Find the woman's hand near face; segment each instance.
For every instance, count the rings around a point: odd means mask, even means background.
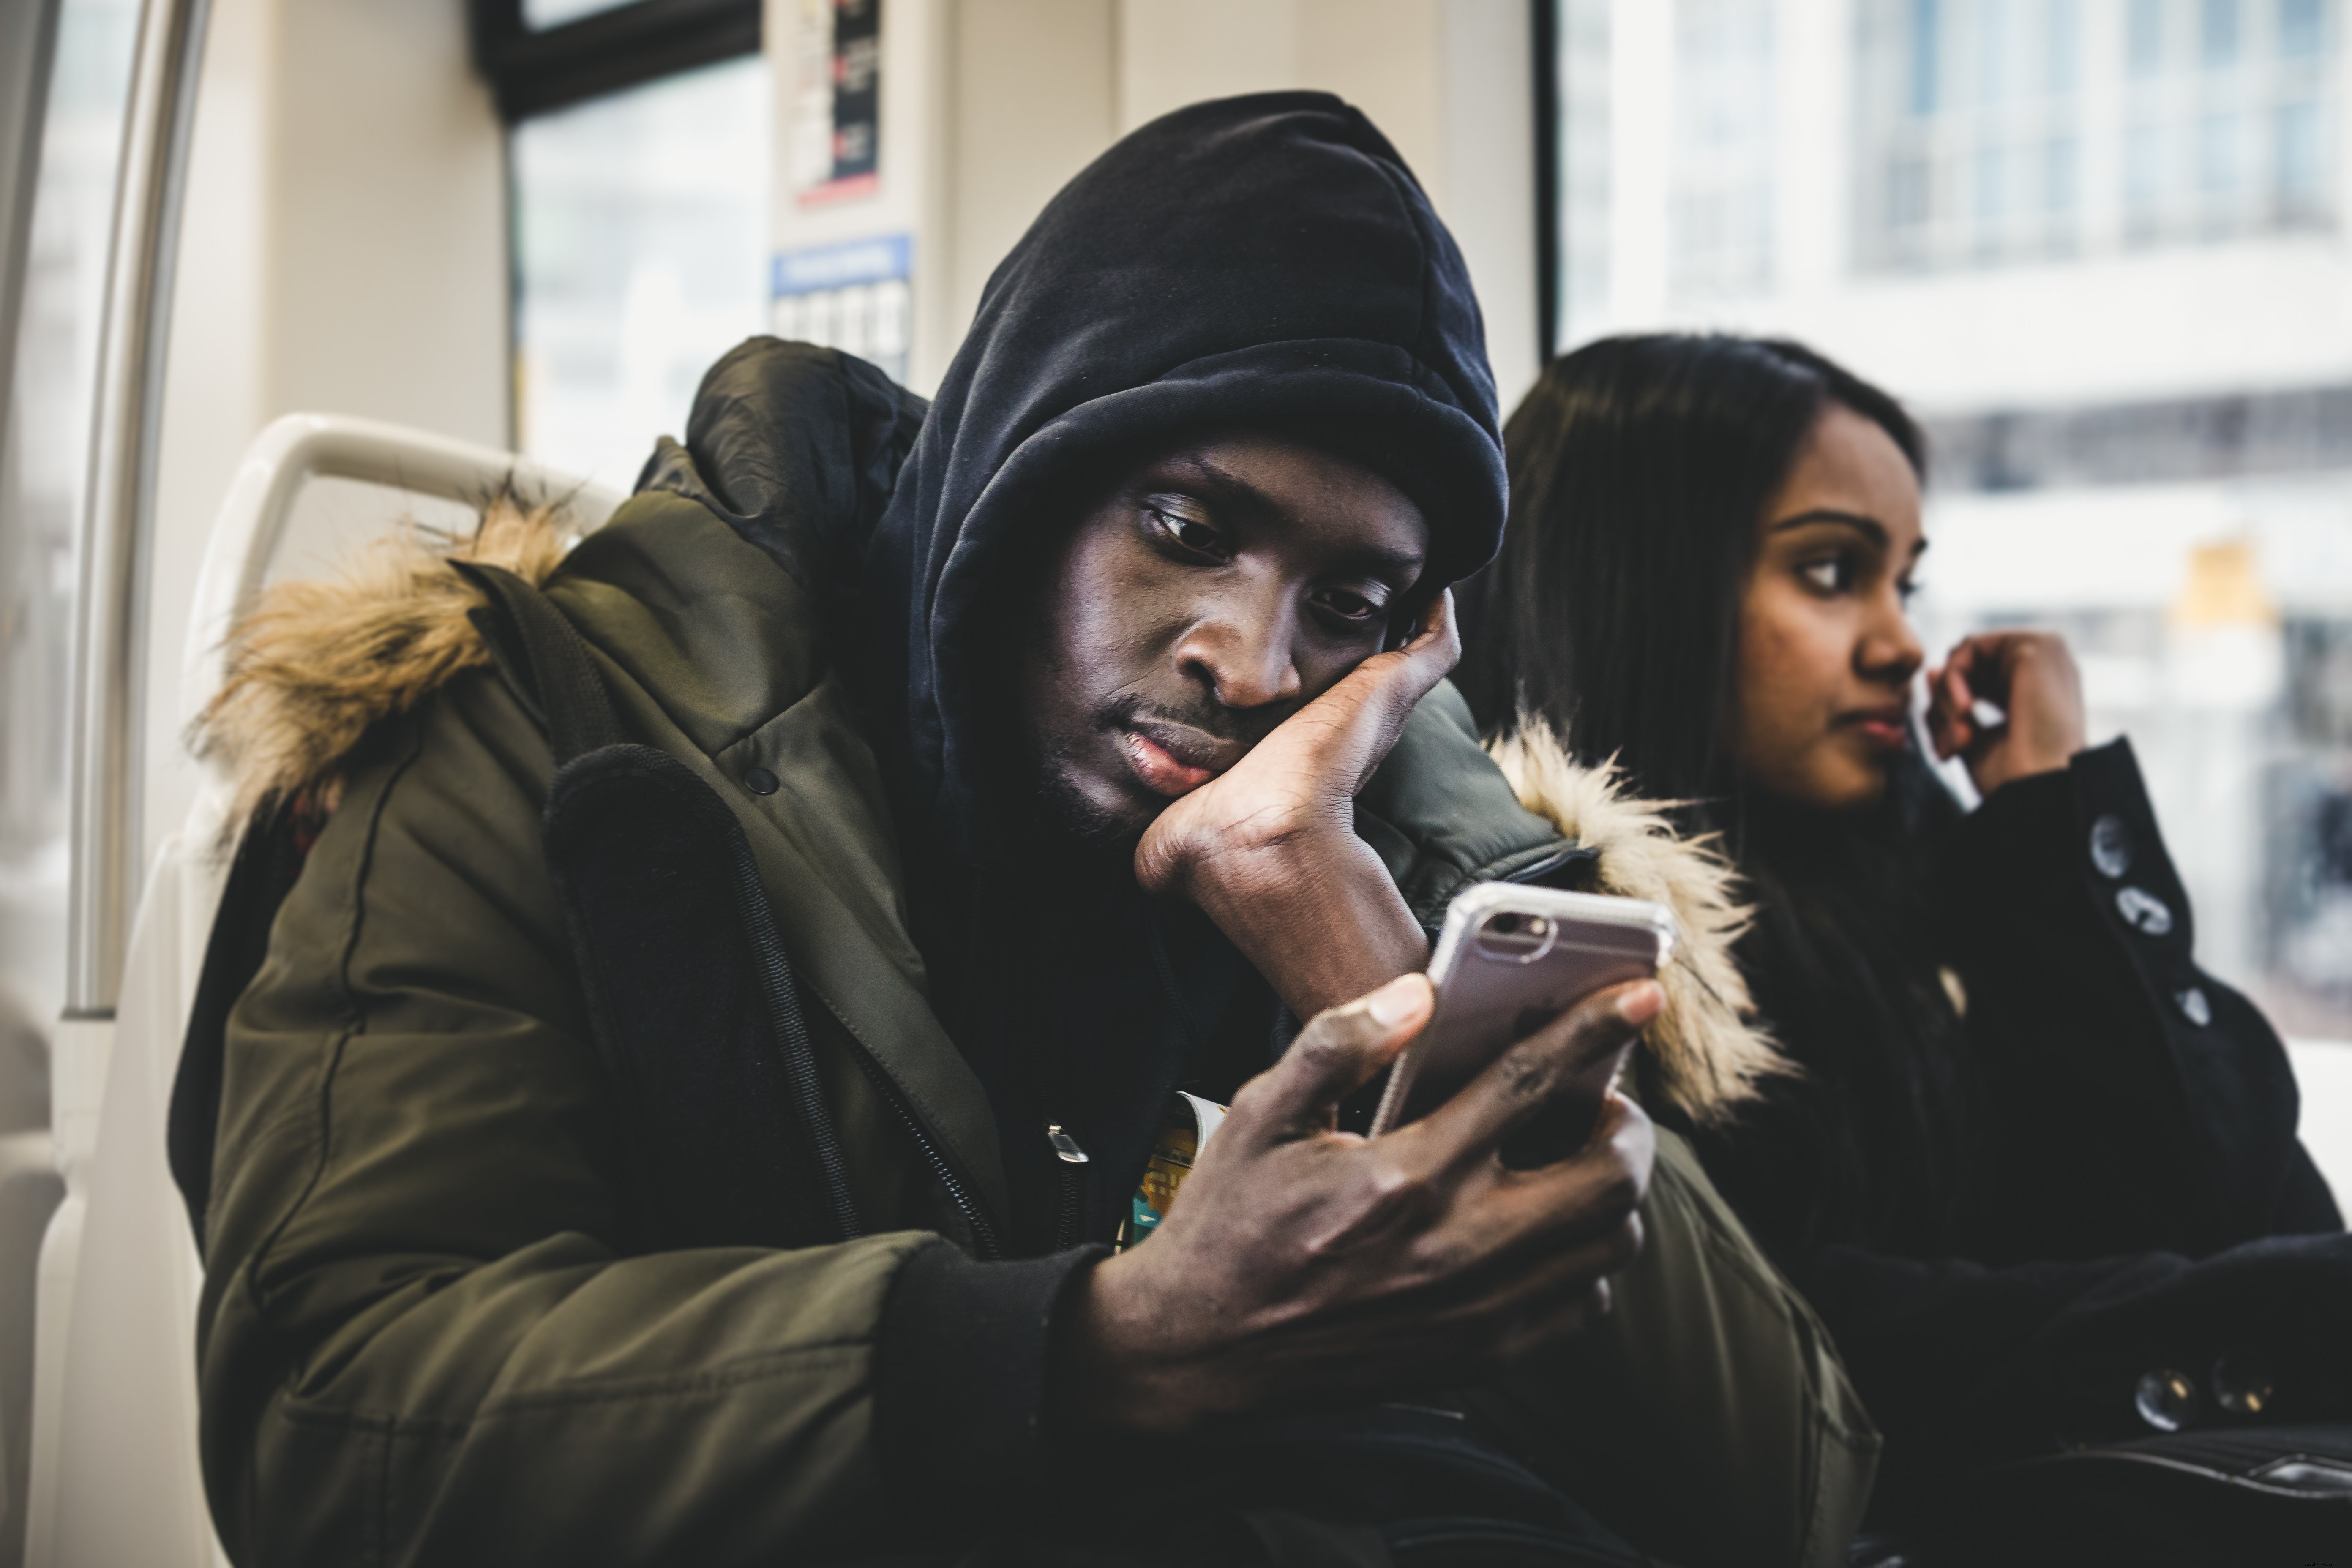
[[[2011,780],[2064,768],[2085,743],[2085,721],[2079,671],[2062,637],[2047,632],[2020,631],[1975,635],[1958,644],[1942,668],[1930,672],[1928,727],[1939,757],[1961,756],[1979,794],[1988,795]],[[1979,721],[1974,708],[1980,700],[2006,711],[2006,722],[1990,727]]]

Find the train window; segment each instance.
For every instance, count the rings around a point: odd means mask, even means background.
[[[12,312],[0,309],[0,344],[13,351],[0,391],[6,425],[0,448],[0,1128],[13,1132],[38,1118],[16,1101],[20,1084],[45,1080],[37,1062],[47,1025],[62,1005],[67,864],[68,673],[75,591],[74,536],[86,479],[114,194],[140,12],[136,0],[69,0],[59,8],[45,110],[38,145],[19,277]],[[23,1485],[21,1432],[0,1431],[18,1469],[0,1472],[0,1493]]]
[[[1793,23],[1809,10],[1749,0],[1679,0],[1655,7],[1551,0],[1549,306],[1559,351],[1613,331],[1708,328],[1802,338],[1904,397],[1930,428],[1929,555],[1916,610],[1931,650],[1979,628],[2033,623],[2064,631],[2082,668],[2095,741],[2130,735],[2194,905],[2200,961],[2253,995],[2296,1048],[2308,1091],[2328,1073],[2352,1090],[2352,334],[2339,306],[2352,276],[2340,235],[2352,170],[2338,155],[2346,40],[2340,0],[2226,6],[2187,0],[1856,0],[1851,26]],[[2352,1175],[2352,1092],[2333,1111],[2307,1111],[2306,1132],[2338,1140],[2337,1180]]]
[[[700,374],[730,345],[766,328],[765,217],[769,189],[768,76],[757,56],[648,83],[522,122],[511,133],[515,312],[515,401],[519,447],[536,458],[626,489],[659,433],[678,434]]]
[[[767,326],[766,255],[772,131],[768,74],[760,57],[761,0],[473,0],[476,51],[509,128],[515,426],[518,447],[536,458],[626,489],[660,432],[678,432],[699,374],[725,348]]]

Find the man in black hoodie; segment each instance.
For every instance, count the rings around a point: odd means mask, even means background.
[[[1335,1130],[1335,1113],[1427,1019],[1426,934],[1460,886],[1580,864],[1479,752],[1444,675],[1455,648],[1444,587],[1486,559],[1503,520],[1501,457],[1477,314],[1458,253],[1391,148],[1355,110],[1319,94],[1199,105],[1137,132],[1072,182],[1004,264],[930,409],[856,360],[761,339],[729,355],[614,521],[563,556],[537,522],[495,510],[459,563],[307,600],[250,632],[213,726],[261,803],[227,905],[328,813],[227,1026],[218,1115],[173,1121],[218,1131],[215,1159],[175,1162],[207,1248],[201,1347],[206,1479],[220,1533],[240,1563],[810,1562],[970,1552],[1129,1562],[1438,1563],[1483,1541],[1481,1563],[1623,1561],[1610,1536],[1520,1461],[1592,1415],[1560,1381],[1515,1403],[1517,1444],[1379,1402],[1472,1383],[1586,1320],[1634,1247],[1652,1130],[1622,1101],[1584,1153],[1538,1171],[1505,1169],[1495,1151],[1571,1066],[1625,1039],[1658,1009],[1656,986],[1620,987],[1535,1035],[1438,1114],[1374,1142]],[[1853,1412],[1793,1297],[1752,1312],[1705,1284],[1693,1294],[1693,1367],[1758,1324],[1796,1382],[1787,1555],[1835,1551],[1868,1482],[1866,1447],[1822,1465],[1811,1444]],[[1147,1244],[1109,1255],[1172,1089],[1234,1103],[1166,1222]],[[269,746],[332,715],[354,743]],[[1759,1383],[1725,1407],[1781,1409]]]
[[[1276,1027],[1350,1002],[1426,963],[1429,938],[1385,862],[1356,827],[1355,798],[1458,649],[1444,588],[1492,553],[1504,500],[1499,440],[1478,311],[1459,252],[1391,149],[1359,114],[1316,94],[1199,105],[1132,135],[1062,192],[996,272],[881,520],[861,586],[877,643],[867,689],[909,863],[915,929],[948,1029],[989,1089],[1023,1251],[1111,1238],[1170,1093],[1181,1085],[1223,1101],[1269,1062]],[[1363,1208],[1383,1165],[1448,1121],[1383,1151],[1320,1145],[1310,1158],[1355,1163],[1286,1170],[1244,1160],[1237,1131],[1172,1229],[1087,1280],[1071,1318],[1090,1407],[1160,1428],[1265,1405],[1269,1363],[1317,1391],[1277,1324],[1337,1288],[1306,1242],[1341,1232],[1338,1214],[1236,1212],[1224,1186]],[[1486,1301],[1433,1288],[1391,1324],[1330,1345],[1350,1390],[1412,1386],[1449,1353],[1434,1300],[1448,1300],[1454,1355],[1549,1328],[1591,1285],[1608,1246],[1564,1248],[1533,1272],[1480,1268],[1517,1247],[1610,1237],[1640,1186],[1645,1130],[1626,1108],[1625,1167],[1528,1173],[1515,1222],[1449,1184],[1405,1204],[1428,1217],[1349,1260],[1368,1298],[1412,1294],[1416,1248],[1443,1252]],[[1427,993],[1412,981],[1392,998],[1407,1015],[1296,1086],[1273,1120],[1312,1126],[1420,1026]],[[1507,874],[1560,849],[1551,827],[1522,812],[1490,783],[1452,807],[1486,852],[1470,875]],[[1533,1043],[1536,1082],[1648,1019],[1656,988],[1633,987]],[[1458,1171],[1499,1134],[1501,1074],[1456,1109],[1462,1126],[1427,1169]],[[1389,1365],[1347,1353],[1412,1324]],[[1075,1215],[1057,1200],[1074,1151],[1087,1155]],[[1255,1346],[1227,1389],[1224,1334]],[[1298,1248],[1280,1261],[1244,1222]],[[1615,1209],[1585,1194],[1616,1180]]]

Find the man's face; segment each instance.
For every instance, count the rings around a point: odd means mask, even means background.
[[[1226,770],[1269,731],[1388,643],[1427,557],[1428,525],[1420,510],[1388,479],[1350,461],[1294,441],[1258,434],[1188,439],[1129,469],[1052,556],[1021,674],[1022,715],[1045,790],[1065,824],[1087,840],[1112,841],[1137,837],[1166,805]]]

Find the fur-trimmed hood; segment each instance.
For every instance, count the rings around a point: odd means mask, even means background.
[[[1666,1096],[1696,1122],[1720,1124],[1771,1074],[1788,1070],[1786,1059],[1755,1021],[1755,1008],[1733,951],[1751,915],[1738,897],[1737,874],[1718,852],[1713,837],[1696,840],[1678,835],[1660,805],[1626,795],[1613,767],[1579,764],[1542,719],[1524,716],[1518,732],[1488,747],[1525,807],[1551,821],[1563,836],[1598,852],[1598,890],[1656,902],[1672,910],[1681,938],[1661,978],[1666,1005],[1647,1036]]]
[[[491,663],[491,652],[471,615],[488,604],[484,593],[449,565],[455,560],[501,566],[535,585],[545,582],[578,538],[553,507],[530,508],[503,494],[485,507],[474,534],[451,541],[406,523],[370,545],[331,577],[280,581],[267,588],[257,609],[230,630],[225,682],[200,712],[187,739],[194,754],[228,772],[236,784],[229,829],[235,833],[261,807],[306,797],[319,808],[332,809],[345,776],[365,753],[367,739],[382,721],[410,711],[461,672]]]
[[[486,601],[448,563],[458,559],[500,565],[535,584],[546,581],[575,542],[558,512],[497,499],[472,536],[450,542],[405,527],[373,546],[335,577],[278,583],[231,636],[226,683],[202,713],[190,742],[198,753],[235,775],[239,824],[259,806],[299,798],[331,810],[348,772],[366,763],[369,739],[381,722],[412,710],[460,673],[492,662],[489,649],[470,615]],[[1747,924],[1733,872],[1709,844],[1679,837],[1657,805],[1627,796],[1611,769],[1580,766],[1541,723],[1488,748],[1524,806],[1598,854],[1597,890],[1657,901],[1673,911],[1682,937],[1663,978],[1667,1005],[1648,1034],[1662,1091],[1682,1113],[1701,1123],[1720,1123],[1784,1060],[1759,1027],[1731,947]]]

